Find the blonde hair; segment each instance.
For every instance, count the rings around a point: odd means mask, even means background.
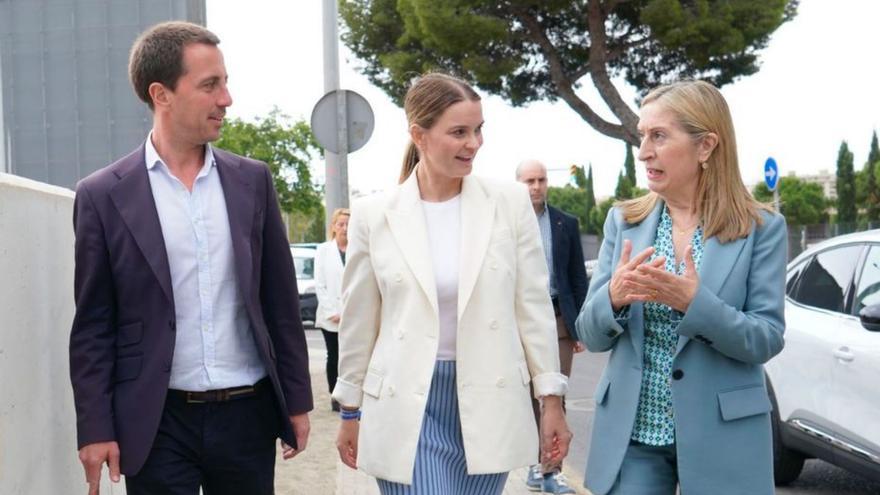
[[[334,240],[336,237],[336,233],[334,227],[339,217],[344,216],[350,216],[350,210],[346,208],[338,208],[333,211],[328,231],[329,240]]]
[[[404,108],[409,126],[415,124],[425,129],[430,129],[445,110],[454,104],[465,100],[474,101],[481,101],[480,96],[474,91],[472,87],[462,80],[442,73],[434,72],[419,77],[411,86],[405,95]],[[403,183],[411,174],[419,160],[418,149],[411,139],[406,148],[399,179],[399,183]]]
[[[704,238],[715,236],[722,244],[747,236],[752,229],[753,222],[758,225],[762,224],[761,210],[771,210],[768,206],[755,200],[742,181],[738,164],[735,135],[729,107],[718,89],[703,81],[681,81],[655,88],[643,99],[642,106],[654,103],[672,112],[681,128],[690,135],[694,142],[698,143],[710,133],[717,134],[718,143],[707,160],[705,168],[700,167],[694,210],[702,222]],[[634,224],[642,221],[652,212],[660,198],[656,193],[650,192],[644,196],[616,203],[627,223]]]

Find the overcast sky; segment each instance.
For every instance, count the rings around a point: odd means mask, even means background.
[[[797,18],[778,29],[761,55],[761,71],[722,88],[734,116],[743,179],[748,185],[762,181],[764,160],[769,156],[776,158],[783,176],[794,170],[800,175],[817,173],[824,168],[833,174],[840,140],[847,140],[855,156],[856,169],[860,169],[867,157],[872,129],[880,129],[880,62],[880,40],[877,23],[880,18],[880,0],[802,0]],[[308,120],[313,106],[323,94],[323,73],[321,0],[251,0],[247,1],[207,0],[207,26],[221,37],[234,103],[227,115],[249,120],[267,113],[274,105],[292,117]],[[611,195],[624,160],[624,144],[598,134],[564,103],[538,102],[522,108],[512,108],[500,98],[484,94],[485,142],[475,161],[475,174],[510,178],[517,163],[526,158],[537,158],[552,168],[566,169],[572,163],[593,165],[597,197]],[[404,112],[356,71],[360,63],[340,42],[341,86],[364,95],[375,110],[375,132],[365,147],[349,156],[349,187],[367,192],[395,185],[407,136]],[[602,116],[611,117],[586,77],[581,94]],[[563,185],[567,179],[567,171],[551,172],[551,185]],[[626,101],[633,101],[634,91],[620,80],[617,85]],[[645,186],[644,169],[637,165],[638,184]],[[315,163],[318,174],[323,175],[323,163]]]

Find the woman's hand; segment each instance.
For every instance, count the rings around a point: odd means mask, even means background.
[[[566,421],[562,405],[562,397],[556,396],[546,396],[542,399],[541,426],[540,430],[541,436],[541,463],[546,466],[556,466],[561,465],[563,459],[567,456],[570,442],[573,436],[569,430]]]
[[[339,453],[340,459],[344,464],[353,469],[357,469],[358,438],[359,430],[359,420],[341,420],[336,445]]]
[[[611,278],[609,285],[609,294],[613,310],[617,312],[634,302],[648,300],[649,293],[639,292],[640,286],[633,283],[637,274],[636,269],[642,266],[662,267],[665,260],[662,256],[654,260],[647,265],[642,265],[654,252],[654,247],[649,247],[642,251],[635,258],[630,259],[632,244],[630,240],[625,240],[618,265]]]
[[[691,303],[696,295],[699,285],[699,279],[693,258],[693,249],[690,245],[685,248],[685,271],[681,276],[668,272],[664,268],[656,266],[652,263],[639,266],[629,278],[631,286],[639,293],[645,296],[643,300],[662,303],[682,313],[686,312]]]
[[[331,322],[337,324],[340,322],[340,315],[335,315],[331,316],[327,319]]]

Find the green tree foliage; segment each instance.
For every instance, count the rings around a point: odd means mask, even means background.
[[[626,155],[624,167],[626,176],[630,183],[633,188],[635,187],[637,182],[636,179],[635,161],[631,146],[627,143],[625,144],[626,150]]]
[[[840,146],[837,164],[836,180],[837,204],[837,221],[840,223],[854,223],[857,219],[854,161],[853,153],[849,149],[847,144],[844,140]]]
[[[603,233],[603,229],[606,218],[609,212],[613,206],[616,200],[615,198],[607,198],[607,199],[598,204],[590,213],[590,219],[593,225],[597,227],[598,233],[601,237]]]
[[[274,109],[267,117],[255,119],[255,122],[246,122],[240,119],[232,119],[225,122],[219,139],[215,144],[222,149],[265,162],[271,170],[281,209],[286,212],[299,211],[314,211],[321,203],[321,191],[312,181],[312,174],[309,164],[314,156],[320,156],[321,151],[312,134],[308,124],[303,121],[292,122],[287,116],[282,115],[278,109]]]
[[[827,209],[829,202],[825,196],[821,185],[805,181],[794,176],[787,176],[779,179],[780,209],[789,225],[809,225],[823,223],[828,220]],[[770,203],[773,199],[773,194],[762,181],[754,188],[753,195],[759,201]]]
[[[591,219],[590,214],[596,205],[596,200],[594,190],[594,183],[592,166],[590,164],[585,186],[586,200],[586,221],[582,226],[583,231],[590,234],[597,234],[601,229],[601,225],[596,225]]]
[[[757,52],[766,46],[773,31],[796,14],[798,0],[542,0],[341,0],[340,11],[346,27],[342,40],[364,64],[361,71],[399,104],[412,77],[430,70],[440,70],[460,75],[488,93],[500,95],[517,107],[533,101],[562,99],[585,121],[602,134],[637,145],[637,116],[611,81],[615,77],[622,77],[642,94],[665,81],[682,78],[702,78],[721,86],[758,70]],[[605,119],[576,92],[587,76],[615,118]]]
[[[866,204],[866,220],[873,222],[880,220],[880,179],[880,147],[876,131],[874,131],[872,136],[871,145],[867,161],[866,161],[862,170],[857,178],[861,180],[864,184],[864,199],[858,204]]]
[[[269,166],[282,211],[293,215],[289,218],[292,226],[297,215],[304,218],[317,218],[320,212],[320,228],[319,232],[323,232],[323,217],[322,194],[320,188],[313,183],[311,170],[309,165],[313,157],[321,156],[321,150],[316,142],[308,124],[303,121],[293,121],[276,108],[265,117],[256,119],[252,122],[246,122],[240,119],[233,119],[225,121],[220,138],[215,144],[217,147],[264,162]],[[292,239],[299,240],[299,233],[295,233]],[[319,239],[324,239],[322,233]]]
[[[615,190],[615,198],[619,200],[631,199],[633,196],[633,186],[624,172],[620,172],[618,178],[617,184]]]
[[[547,203],[565,212],[575,216],[579,222],[581,232],[586,232],[586,228],[589,219],[587,205],[587,193],[583,188],[567,185],[563,187],[549,187]]]

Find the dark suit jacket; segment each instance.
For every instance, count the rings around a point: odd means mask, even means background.
[[[87,177],[78,184],[74,207],[75,251],[75,313],[70,340],[70,367],[77,418],[78,446],[115,439],[120,445],[122,474],[135,475],[142,466],[154,441],[168,388],[176,331],[174,300],[166,249],[145,163],[143,145],[129,155]],[[214,155],[227,206],[237,277],[258,348],[277,397],[281,438],[292,446],[296,444],[288,416],[312,410],[307,348],[299,313],[298,294],[291,255],[270,173],[265,164],[214,148]]]
[[[557,290],[557,300],[568,331],[572,339],[577,340],[577,336],[575,328],[575,320],[585,300],[588,286],[577,218],[548,205],[548,209],[551,227],[555,286]]]

